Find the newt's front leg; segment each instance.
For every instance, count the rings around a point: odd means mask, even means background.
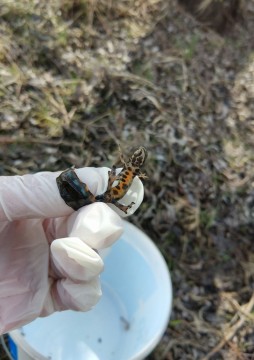
[[[118,180],[118,176],[116,174],[116,167],[117,166],[113,165],[111,171],[108,171],[108,181],[107,190],[105,191],[109,191],[111,188],[114,182],[114,181]]]

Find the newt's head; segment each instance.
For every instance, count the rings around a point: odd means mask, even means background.
[[[129,160],[134,167],[141,168],[143,165],[147,157],[147,150],[143,147],[141,146],[135,151]]]

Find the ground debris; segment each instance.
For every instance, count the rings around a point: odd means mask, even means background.
[[[254,350],[253,313],[254,269],[253,265],[254,239],[254,153],[253,149],[254,121],[253,83],[254,79],[253,43],[254,13],[252,2],[247,3],[244,28],[237,24],[229,33],[222,36],[196,21],[173,0],[84,1],[80,0],[45,2],[23,1],[7,1],[0,5],[0,97],[0,175],[13,175],[48,170],[63,170],[70,166],[111,166],[118,153],[118,141],[125,153],[142,145],[147,148],[149,155],[146,168],[149,179],[145,184],[145,199],[140,208],[130,220],[146,232],[159,246],[171,271],[174,290],[174,307],[168,329],[158,347],[148,358],[153,360],[212,359],[249,359]]]

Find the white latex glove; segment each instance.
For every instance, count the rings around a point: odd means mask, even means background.
[[[94,249],[101,249],[112,245],[120,236],[123,230],[121,217],[126,215],[113,205],[109,206],[103,203],[96,203],[83,207],[76,212],[66,204],[60,196],[56,182],[56,177],[61,173],[43,172],[32,175],[0,177],[0,334],[4,333],[27,323],[39,316],[46,316],[54,312],[69,309],[84,311],[88,310],[97,303],[101,295],[99,275],[103,269],[103,261]],[[103,193],[107,187],[108,173],[108,168],[84,168],[75,170],[79,178],[86,183],[93,194],[97,195]],[[120,203],[128,204],[134,201],[135,205],[128,211],[128,215],[134,212],[140,204],[143,198],[143,186],[139,179],[135,178],[128,193]]]

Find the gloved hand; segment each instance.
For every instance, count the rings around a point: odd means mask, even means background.
[[[60,196],[56,182],[56,177],[61,173],[43,172],[32,175],[0,177],[0,334],[4,333],[27,323],[39,316],[45,316],[57,311],[68,309],[83,311],[88,310],[96,304],[101,295],[99,275],[103,269],[103,261],[94,249],[98,250],[112,245],[119,237],[123,230],[121,216],[127,216],[113,205],[107,205],[103,203],[96,203],[83,207],[76,212],[66,204]],[[108,168],[84,168],[76,170],[78,177],[87,184],[91,192],[96,195],[103,193],[107,187],[108,175]],[[129,210],[129,214],[133,213],[143,200],[143,186],[139,179],[135,178],[130,189],[121,202],[128,204],[134,201],[135,205]]]

